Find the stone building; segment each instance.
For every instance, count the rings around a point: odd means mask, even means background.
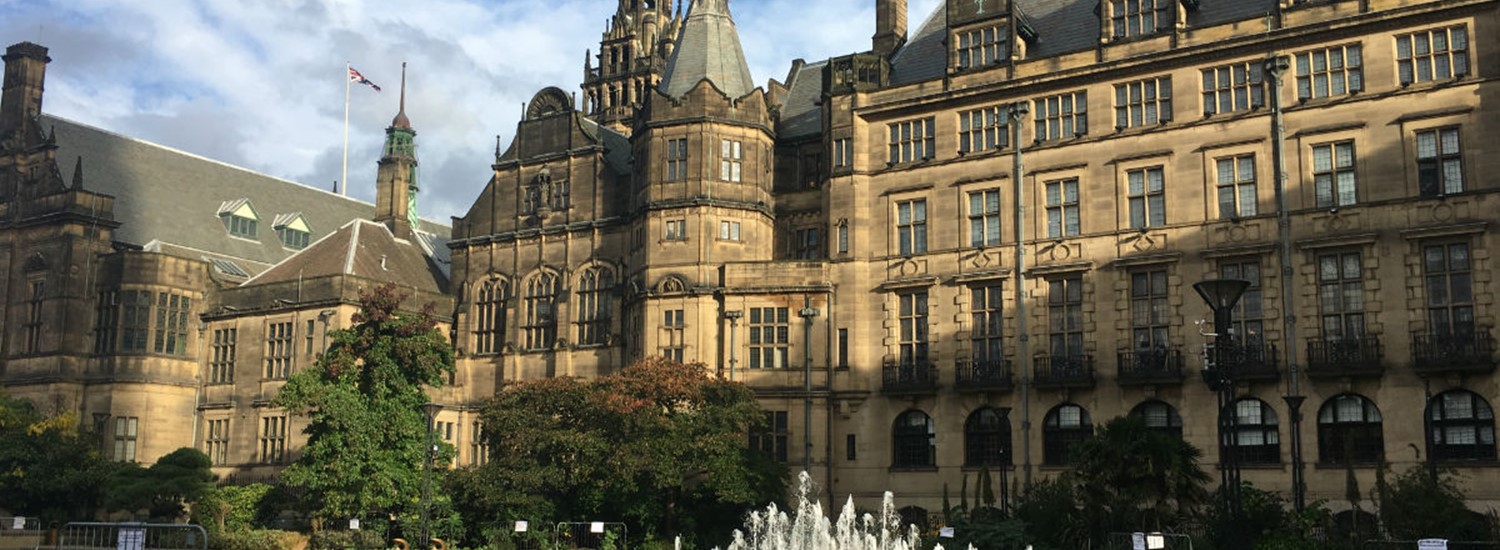
[[[726,0],[693,0],[679,21],[675,45],[649,40],[631,21],[668,20],[660,7],[623,0],[601,45],[600,69],[587,64],[582,107],[558,87],[537,92],[509,147],[497,153],[491,178],[451,235],[456,344],[468,396],[482,396],[513,380],[602,374],[648,353],[697,362],[757,390],[772,422],[749,442],[812,474],[828,494],[874,501],[886,489],[929,511],[982,467],[1001,470],[1012,485],[1054,476],[1069,467],[1068,445],[1114,416],[1135,415],[1204,449],[1207,469],[1234,455],[1246,482],[1344,510],[1347,467],[1367,489],[1382,461],[1398,471],[1430,461],[1462,472],[1474,510],[1500,503],[1493,421],[1495,293],[1496,152],[1486,137],[1500,121],[1500,57],[1485,48],[1500,29],[1500,1],[1258,0],[1217,1],[947,0],[908,32],[905,0],[878,0],[871,51],[814,62],[794,61],[785,80],[753,85]],[[1225,454],[1217,448],[1217,398],[1202,378],[1213,315],[1192,284],[1219,277],[1250,281],[1233,319],[1235,439]],[[607,80],[622,70],[659,84],[616,96]],[[643,61],[617,70],[613,53],[628,42]]]

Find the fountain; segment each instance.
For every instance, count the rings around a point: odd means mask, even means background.
[[[804,472],[799,475],[799,481],[796,497],[797,504],[793,517],[772,503],[764,510],[752,511],[748,516],[744,530],[736,530],[728,550],[921,550],[920,535],[915,525],[903,525],[895,507],[893,493],[885,492],[878,517],[868,513],[860,515],[856,512],[852,495],[846,502],[835,523],[824,515],[821,503],[812,497],[813,485],[809,474]],[[933,550],[942,550],[940,545]],[[977,550],[971,545],[968,550]]]

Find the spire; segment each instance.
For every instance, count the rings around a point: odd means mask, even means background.
[[[676,47],[673,51],[663,79],[663,91],[670,97],[681,98],[702,80],[708,80],[730,98],[738,98],[748,93],[754,88],[739,38],[728,8],[728,0],[692,0]]]
[[[402,63],[402,75],[399,108],[398,112],[392,123],[392,127],[406,129],[410,129],[411,125],[404,111],[405,99],[406,71],[406,62]]]
[[[83,187],[83,164],[82,157],[80,154],[76,160],[74,174],[73,172],[72,188],[76,190],[81,190]]]

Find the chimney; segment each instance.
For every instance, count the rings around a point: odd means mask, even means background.
[[[907,41],[907,0],[876,0],[876,9],[877,25],[876,32],[873,38],[873,52],[883,57],[889,57]]]
[[[8,47],[2,58],[5,64],[3,83],[0,87],[0,136],[9,136],[21,127],[32,118],[40,115],[46,64],[51,61],[47,54],[47,48],[30,42],[21,42]]]

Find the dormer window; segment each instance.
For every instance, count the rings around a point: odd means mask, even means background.
[[[258,235],[258,216],[247,199],[238,199],[230,201],[221,204],[218,214],[232,236],[250,239],[256,239]]]
[[[1171,20],[1169,10],[1174,0],[1110,0],[1114,39],[1131,38],[1150,35],[1170,24]]]
[[[299,213],[278,215],[273,225],[283,246],[290,249],[301,250],[309,245],[311,232],[303,216]]]
[[[993,65],[1002,61],[1008,56],[1007,47],[1007,29],[1001,26],[994,24],[956,32],[956,69],[963,70]]]

